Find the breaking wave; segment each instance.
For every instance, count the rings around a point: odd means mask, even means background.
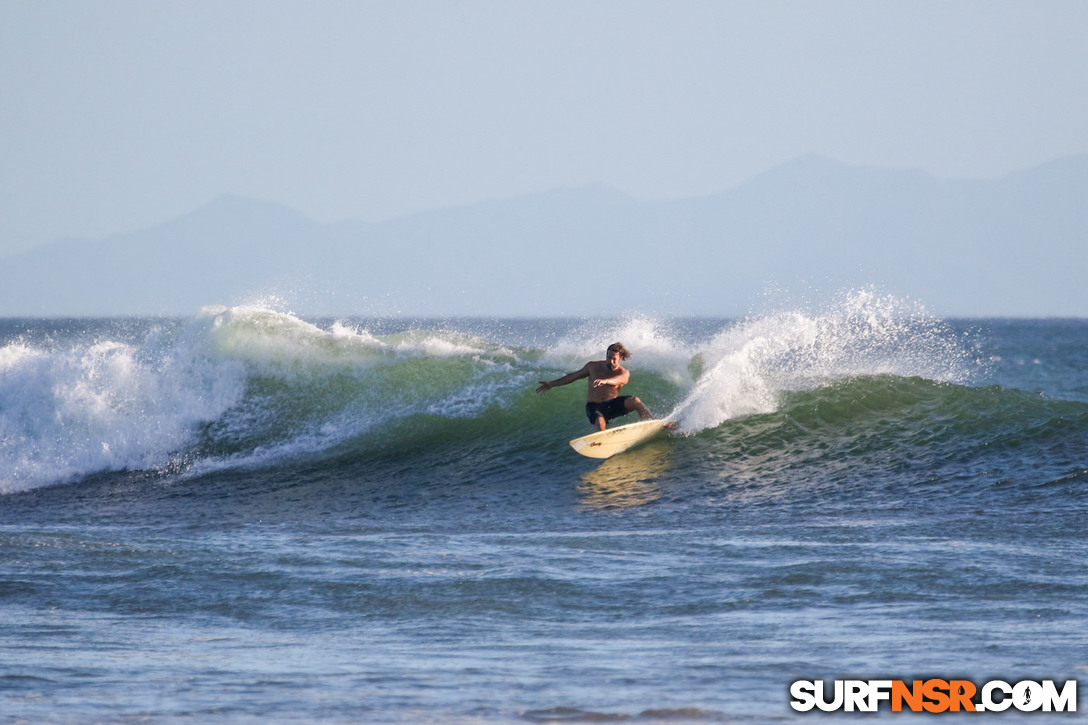
[[[360,454],[394,435],[411,448],[414,432],[427,420],[441,426],[477,425],[521,448],[584,431],[579,385],[540,397],[532,393],[538,379],[549,379],[602,356],[606,345],[620,339],[633,351],[630,391],[641,396],[657,413],[678,419],[683,434],[693,435],[741,417],[775,412],[792,392],[823,389],[847,378],[884,375],[964,385],[978,367],[972,348],[941,321],[896,298],[858,290],[820,309],[783,311],[739,320],[660,320],[638,317],[549,325],[526,320],[518,329],[476,321],[387,324],[346,320],[318,323],[263,306],[209,307],[190,320],[99,321],[18,331],[0,340],[0,492],[7,493],[68,481],[104,471],[140,470],[169,475],[189,475],[236,467],[265,465],[345,447]]]

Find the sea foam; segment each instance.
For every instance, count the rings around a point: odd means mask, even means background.
[[[111,340],[72,341],[51,346],[15,341],[0,349],[0,492],[6,493],[70,479],[96,471],[165,468],[180,464],[200,422],[216,418],[242,398],[245,384],[242,366],[210,358],[192,336],[184,335],[166,344],[155,331],[139,345]]]
[[[945,382],[965,382],[972,374],[974,363],[968,346],[944,322],[932,316],[914,302],[864,289],[851,291],[827,303],[807,309],[800,308],[749,317],[724,330],[697,351],[691,366],[699,372],[691,392],[673,411],[685,431],[694,432],[718,426],[726,420],[747,415],[776,411],[785,392],[813,389],[847,378],[865,375],[891,374],[903,377],[918,377]]]
[[[349,443],[363,450],[368,433],[429,415],[460,422],[522,407],[530,416],[524,426],[550,427],[539,415],[561,415],[555,405],[541,407],[532,392],[537,382],[603,357],[606,346],[619,339],[632,351],[630,393],[643,396],[656,414],[676,418],[688,434],[715,427],[730,419],[777,410],[785,392],[816,388],[846,377],[887,373],[953,382],[965,380],[971,364],[964,345],[944,324],[910,303],[862,289],[821,306],[795,306],[734,321],[713,320],[695,325],[641,316],[570,324],[550,345],[518,347],[502,336],[473,335],[471,325],[432,328],[401,325],[388,334],[373,334],[365,325],[340,321],[324,326],[261,305],[208,308],[190,320],[147,327],[136,334],[116,334],[110,322],[73,332],[57,329],[42,338],[9,340],[0,350],[0,493],[73,480],[98,472],[131,470],[197,474],[227,468],[268,465]]]

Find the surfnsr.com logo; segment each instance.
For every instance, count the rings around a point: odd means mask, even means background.
[[[821,680],[798,680],[790,685],[791,706],[795,711],[807,712],[816,709],[827,712],[877,712],[885,702],[893,712],[1001,712],[1011,708],[1023,712],[1077,712],[1077,680],[1068,680],[1059,687],[1053,680],[1021,681],[1014,684],[999,680],[988,681],[980,687],[967,680],[926,679],[908,682],[901,680],[834,680],[831,686]]]

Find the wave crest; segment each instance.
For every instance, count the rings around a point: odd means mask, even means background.
[[[690,394],[675,408],[674,415],[682,421],[685,430],[696,431],[716,427],[726,420],[746,415],[772,412],[778,408],[785,392],[812,389],[854,376],[887,375],[924,378],[947,382],[966,382],[978,365],[965,345],[944,322],[927,314],[920,306],[892,296],[880,296],[868,289],[849,293],[827,305],[812,311],[784,311],[748,319],[719,333],[692,357],[693,372],[698,378]]]
[[[661,321],[643,317],[567,324],[553,334],[552,322],[527,322],[519,331],[469,322],[386,327],[338,321],[322,325],[262,306],[209,308],[187,321],[143,321],[127,332],[118,321],[88,322],[82,330],[45,326],[33,343],[22,337],[0,346],[0,493],[71,480],[102,471],[139,470],[199,473],[241,466],[266,465],[350,444],[355,451],[395,434],[412,438],[412,427],[426,416],[458,425],[473,419],[506,440],[537,446],[544,440],[563,441],[584,427],[580,391],[566,390],[543,399],[532,393],[536,382],[579,367],[588,359],[601,359],[607,345],[620,339],[633,351],[631,392],[644,398],[655,413],[680,419],[684,432],[698,432],[737,417],[779,410],[785,393],[822,387],[847,377],[885,374],[950,382],[965,380],[974,364],[964,345],[945,324],[898,300],[861,291],[820,309],[777,312],[740,321]]]

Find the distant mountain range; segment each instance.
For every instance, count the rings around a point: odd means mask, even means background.
[[[771,289],[799,296],[867,285],[921,302],[934,313],[951,316],[1088,316],[1088,154],[1062,159],[994,181],[942,181],[920,172],[854,167],[810,156],[774,169],[728,192],[700,198],[645,203],[603,186],[573,188],[421,214],[383,222],[317,223],[282,205],[224,196],[189,214],[142,231],[91,241],[61,241],[0,260],[0,316],[76,316],[192,313],[209,304],[241,304],[277,296],[297,314],[367,316],[581,316],[623,314],[738,316],[758,307]]]

